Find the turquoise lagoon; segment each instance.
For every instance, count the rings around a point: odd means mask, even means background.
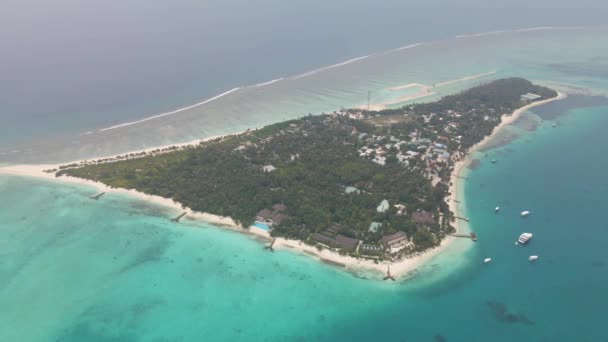
[[[386,283],[369,274],[351,274],[288,251],[266,252],[254,238],[199,222],[170,223],[168,219],[176,213],[132,198],[110,194],[95,202],[87,198],[95,189],[0,175],[0,341],[168,341],[191,340],[280,341],[343,340],[438,341],[605,341],[604,309],[608,304],[605,285],[608,281],[607,231],[604,216],[608,182],[605,177],[608,116],[608,102],[605,97],[580,95],[534,109],[500,134],[491,149],[474,154],[479,166],[466,172],[468,179],[460,185],[462,206],[480,240],[474,244],[465,239],[457,241],[403,281]],[[463,43],[455,40],[442,47],[443,57],[431,53],[417,63],[402,65],[396,56],[393,63],[412,75],[378,71],[389,66],[358,63],[300,79],[312,90],[321,83],[334,90],[302,91],[276,85],[277,102],[251,107],[252,116],[238,119],[227,111],[223,123],[211,121],[209,131],[191,126],[192,132],[211,134],[280,119],[279,108],[318,109],[344,101],[348,105],[365,98],[371,80],[377,83],[376,89],[413,82],[432,83],[496,69],[496,76],[518,75],[582,88],[602,95],[608,88],[604,34],[568,30],[555,35],[548,31],[528,35],[485,38]],[[154,133],[186,125],[187,120],[178,115],[148,131],[135,125],[129,127],[130,139],[144,138],[144,145],[161,141]],[[59,141],[51,157],[72,155],[76,148]],[[529,246],[514,246],[517,236],[526,230],[535,234]],[[582,51],[557,49],[575,37]],[[345,83],[357,76],[366,84],[346,91]],[[261,108],[275,108],[267,117],[256,117]],[[533,211],[526,220],[518,215],[523,209]],[[85,141],[78,153],[92,153]],[[532,254],[541,256],[535,264],[526,259]],[[482,264],[484,257],[493,257],[492,264]],[[548,62],[547,53],[561,51]],[[13,154],[3,162],[20,161]],[[28,158],[35,161],[44,159],[33,153]],[[455,91],[466,84],[459,84],[445,91]],[[503,209],[497,216],[493,210],[498,204]],[[108,149],[133,147],[131,143]]]

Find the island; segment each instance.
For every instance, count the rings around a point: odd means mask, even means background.
[[[267,231],[272,237],[279,237],[353,257],[380,261],[396,261],[437,246],[449,235],[454,233],[456,216],[448,204],[455,165],[463,160],[474,146],[492,133],[504,117],[525,106],[558,97],[555,91],[520,78],[506,78],[486,83],[434,102],[413,104],[396,109],[369,111],[361,109],[346,109],[327,114],[307,116],[183,147],[173,147],[109,158],[90,160],[60,166],[46,171],[59,177],[70,176],[103,183],[110,187],[129,189],[170,199],[194,211],[231,218],[243,228]]]

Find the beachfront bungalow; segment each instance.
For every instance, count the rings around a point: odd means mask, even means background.
[[[328,247],[335,248],[350,252],[355,251],[359,244],[360,240],[348,237],[338,233],[335,237],[331,237],[324,234],[325,233],[315,233],[311,234],[310,238],[314,241],[322,244]]]
[[[310,239],[314,241],[324,245],[330,247],[335,243],[334,239],[330,237],[320,233],[313,233],[310,235]]]
[[[287,215],[280,213],[273,213],[271,217],[272,224],[280,225],[282,221],[284,221],[287,217]]]
[[[274,224],[278,225],[288,217],[288,216],[283,213],[287,210],[287,206],[283,204],[276,204],[272,206],[272,210],[268,209],[264,209],[259,211],[256,215],[255,220],[256,221],[254,225],[261,227],[266,226],[270,229]]]
[[[352,238],[339,234],[335,237],[335,240],[339,248],[343,250],[351,252],[356,250],[360,242],[360,240]]]
[[[264,222],[265,220],[270,219],[272,215],[272,211],[268,209],[263,209],[256,214],[255,220],[260,222]]]
[[[388,250],[392,253],[396,252],[404,248],[409,247],[413,245],[408,236],[405,232],[400,231],[393,234],[384,236],[381,238],[380,243],[384,246],[386,250]]]

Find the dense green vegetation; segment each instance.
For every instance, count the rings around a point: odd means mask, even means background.
[[[340,224],[340,234],[374,243],[384,235],[398,231],[405,231],[415,244],[415,250],[423,250],[436,245],[451,230],[452,215],[445,201],[454,157],[439,159],[438,152],[454,156],[453,152],[464,151],[490,133],[499,122],[500,116],[522,106],[520,95],[531,92],[546,98],[556,95],[551,90],[536,86],[523,79],[506,79],[483,85],[432,103],[412,105],[400,109],[362,114],[363,118],[354,118],[348,114],[361,111],[350,110],[345,113],[305,117],[268,126],[261,129],[203,143],[197,147],[112,162],[91,162],[84,166],[63,168],[57,173],[99,181],[114,187],[128,188],[173,199],[195,210],[234,218],[244,226],[249,226],[258,211],[278,203],[286,203],[288,218],[274,228],[272,234],[298,238],[304,240],[313,232],[319,232],[331,225]],[[375,115],[402,115],[405,120],[389,126],[374,125],[371,120]],[[411,214],[425,210],[435,218],[434,223],[416,224]],[[446,149],[434,149],[431,143],[421,144],[426,139],[445,143]],[[377,233],[367,232],[371,222],[384,223]],[[391,205],[385,213],[375,209],[385,198]],[[402,204],[408,209],[398,216],[395,204]],[[344,187],[355,187],[360,190],[346,195]],[[404,161],[406,151],[420,153]],[[371,161],[378,156],[385,156],[385,163]],[[270,172],[262,170],[267,164],[277,169]],[[375,150],[365,156],[360,152],[366,149]]]

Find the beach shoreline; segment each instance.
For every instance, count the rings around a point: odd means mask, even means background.
[[[237,224],[232,218],[194,211],[171,199],[143,193],[132,189],[114,188],[99,182],[67,176],[56,177],[54,173],[44,172],[50,169],[58,169],[60,165],[65,165],[70,163],[57,164],[17,165],[0,167],[0,173],[16,176],[39,178],[66,184],[86,186],[95,188],[98,193],[104,192],[122,194],[157,205],[173,209],[180,212],[187,212],[186,219],[198,220],[269,241],[272,239],[269,232],[253,226],[246,229]],[[292,240],[284,238],[276,238],[273,248],[281,250],[290,250],[303,255],[312,256],[323,262],[337,266],[351,272],[370,271],[379,274],[386,274],[389,265],[392,276],[400,278],[415,270],[421,265],[441,252],[456,239],[447,235],[441,242],[439,246],[421,253],[395,261],[377,261],[343,255],[328,249],[319,249],[298,240]],[[455,216],[459,216],[464,208],[464,198],[462,194],[463,180],[460,178],[472,159],[473,154],[495,137],[500,130],[514,122],[525,112],[534,107],[565,98],[566,93],[558,93],[557,97],[532,103],[518,109],[509,115],[503,115],[500,124],[495,127],[491,134],[469,149],[466,155],[461,160],[455,161],[450,179],[448,204],[450,209]],[[203,139],[194,140],[186,143],[165,145],[127,153],[139,153],[167,149],[171,147],[184,147],[195,146],[202,142],[220,138],[226,136],[216,136]],[[457,232],[461,233],[468,232],[468,225],[457,219],[454,223]],[[94,158],[72,162],[77,163],[94,160],[115,158],[120,155],[106,157]]]
[[[448,205],[455,216],[459,216],[460,206],[453,200],[462,201],[463,197],[458,196],[461,191],[463,179],[458,177],[465,177],[469,164],[472,162],[474,154],[480,150],[498,134],[501,130],[510,125],[520,118],[522,114],[531,109],[551,102],[561,100],[567,97],[567,94],[559,91],[557,97],[531,103],[516,110],[510,114],[504,114],[501,118],[501,122],[493,129],[492,133],[470,148],[465,156],[460,160],[454,162],[453,170],[450,176],[452,180],[450,184],[448,192],[451,196]],[[461,220],[456,222],[456,230],[460,233],[469,232],[466,230],[458,229],[463,227]]]

